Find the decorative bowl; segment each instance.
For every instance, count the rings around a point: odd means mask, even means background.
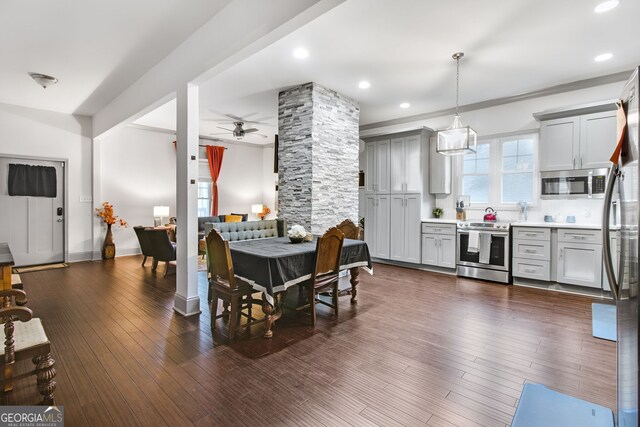
[[[304,241],[304,237],[295,237],[289,236],[291,243],[302,243]]]

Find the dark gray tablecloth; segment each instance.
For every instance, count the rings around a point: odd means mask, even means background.
[[[309,279],[313,270],[315,258],[316,241],[292,244],[287,237],[230,242],[230,247],[235,274],[249,283],[256,289],[264,292],[268,301],[273,304],[274,293],[284,290],[291,286]],[[345,239],[342,252],[341,269],[347,269],[355,267],[367,267],[370,271],[372,266],[369,251],[365,242],[358,240]]]

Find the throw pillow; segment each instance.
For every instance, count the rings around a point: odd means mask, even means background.
[[[226,215],[225,218],[225,222],[242,222],[242,216],[240,215]]]
[[[242,216],[242,222],[244,222],[248,220],[248,213],[244,214],[235,213],[231,213],[231,215],[238,215]]]

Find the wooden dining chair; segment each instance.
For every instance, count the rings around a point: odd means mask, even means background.
[[[345,238],[349,239],[358,240],[360,239],[360,228],[354,223],[350,219],[346,219],[340,223],[336,228],[337,228],[343,233]]]
[[[0,300],[3,301],[3,306],[0,310],[0,320],[4,325],[4,347],[0,349],[0,357],[2,357],[2,366],[3,374],[0,380],[4,393],[12,391],[14,382],[32,375],[36,375],[36,382],[38,390],[43,397],[43,405],[54,405],[53,393],[56,387],[54,361],[51,354],[51,346],[40,319],[34,318],[31,310],[26,307],[17,305],[26,302],[26,295],[24,291],[15,289],[0,290]],[[36,369],[18,375],[14,373],[17,361],[31,359]]]
[[[338,317],[338,289],[340,265],[343,245],[345,236],[337,227],[333,227],[322,236],[317,239],[315,262],[311,280],[306,284],[309,304],[299,308],[302,309],[309,307],[312,321],[312,325],[316,325],[316,304],[319,303],[326,305],[334,309],[335,316]],[[318,294],[327,290],[331,290],[332,303],[327,302],[317,297]]]
[[[211,296],[211,327],[214,331],[216,320],[226,315],[225,311],[218,316],[217,312],[219,299],[230,305],[229,318],[229,339],[233,339],[241,316],[248,317],[247,328],[257,320],[252,317],[252,307],[254,303],[252,295],[255,291],[251,285],[235,275],[228,241],[224,240],[222,236],[216,229],[212,229],[206,237],[206,251],[209,280],[209,292]],[[248,314],[242,312],[246,307]],[[260,304],[257,299],[255,304]]]

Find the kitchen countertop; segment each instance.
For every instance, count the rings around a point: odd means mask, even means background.
[[[450,224],[456,224],[460,221],[453,219],[439,219],[434,218],[430,219],[422,219],[422,222],[425,223],[431,223]]]
[[[527,221],[525,222],[515,222],[511,223],[511,226],[531,227],[554,228],[582,229],[590,229],[599,230],[602,228],[600,223],[569,223],[557,222]],[[615,226],[610,227],[614,228]]]

